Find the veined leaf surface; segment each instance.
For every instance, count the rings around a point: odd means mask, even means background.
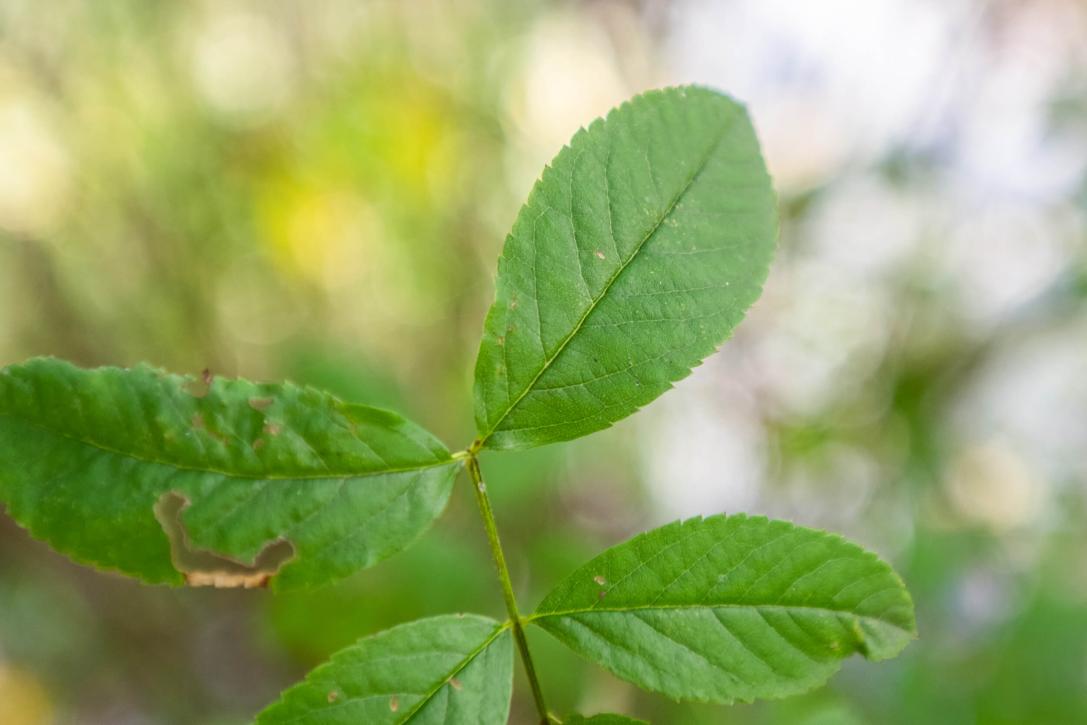
[[[342,402],[323,392],[297,386],[169,375],[147,366],[85,370],[54,359],[39,359],[0,370],[0,502],[31,534],[81,562],[118,571],[154,583],[258,586],[270,580],[279,587],[325,583],[373,564],[403,548],[421,534],[445,506],[458,465],[436,438],[394,413]]]
[[[624,104],[578,133],[545,170],[519,214],[499,260],[496,299],[487,316],[475,374],[475,413],[479,439],[489,448],[523,448],[577,437],[607,427],[659,396],[724,341],[760,293],[771,260],[776,234],[776,202],[754,132],[743,107],[722,94],[698,86],[648,92]]]
[[[418,725],[504,725],[508,717],[512,687],[513,649],[508,625],[483,617],[467,615],[445,615],[405,624],[364,639],[334,655],[330,661],[311,672],[304,682],[284,692],[279,701],[257,716],[258,725],[353,725],[358,722],[376,725],[411,723]]]
[[[634,684],[678,699],[723,703],[790,696],[822,684],[839,668],[841,659],[857,652],[874,661],[896,656],[915,635],[913,604],[900,578],[882,560],[840,537],[778,521],[739,515],[692,519],[653,530],[605,552],[574,573],[545,599],[531,619],[571,648]]]
[[[568,715],[563,721],[563,725],[649,725],[646,721],[634,719],[627,716],[615,714],[606,713],[589,716],[584,716],[576,714]]]

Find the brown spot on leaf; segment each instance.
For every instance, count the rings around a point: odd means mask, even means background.
[[[606,591],[602,590],[600,590],[598,594],[598,598],[603,600],[606,596]]]
[[[457,678],[453,677],[449,679],[449,683],[455,690],[460,691],[462,688],[462,684]]]
[[[249,399],[249,405],[254,409],[258,411],[263,411],[270,407],[275,402],[274,398],[267,397],[265,398],[253,398]]]
[[[192,426],[197,429],[206,429],[205,421],[203,415],[199,413],[195,413],[192,417],[191,422]]]
[[[596,575],[598,576],[594,576],[593,581],[600,586],[604,586],[607,582],[604,576],[600,575]]]
[[[282,430],[282,426],[276,423],[269,421],[264,425],[264,431],[270,436],[278,436]]]
[[[333,690],[327,693],[327,702],[331,704],[335,702],[339,698],[339,693],[335,690]]]
[[[209,369],[204,369],[198,377],[194,378],[187,378],[183,387],[187,392],[197,398],[202,398],[206,396],[210,390],[214,380],[214,376]]]
[[[258,588],[266,586],[268,582],[295,554],[293,545],[285,539],[278,539],[270,542],[249,562],[240,561],[218,553],[196,548],[192,545],[182,520],[182,512],[189,504],[188,498],[173,491],[163,494],[154,506],[154,513],[170,543],[172,565],[185,576],[186,583],[192,586],[210,586],[224,588]]]
[[[399,710],[399,700],[397,696],[393,695],[390,699],[389,704],[390,711],[394,713]]]
[[[249,573],[236,573],[216,571],[202,572],[184,572],[186,584],[193,587],[236,588],[250,589],[265,588],[270,578],[270,574],[257,572]]]
[[[265,439],[261,438],[256,438],[252,443],[252,447],[255,452],[263,448],[266,444]]]

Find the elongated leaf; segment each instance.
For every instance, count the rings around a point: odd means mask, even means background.
[[[418,537],[445,506],[458,467],[445,448],[428,433],[393,413],[342,402],[325,393],[292,385],[256,384],[241,380],[197,379],[164,374],[152,368],[83,370],[54,359],[39,359],[0,371],[0,502],[34,535],[81,562],[122,572],[149,582],[257,586],[273,575],[275,586],[318,584],[349,574],[393,554]]]
[[[261,725],[336,725],[412,723],[419,725],[504,725],[508,716],[512,688],[513,648],[508,626],[483,617],[467,615],[446,615],[405,624],[361,640],[309,674],[304,682],[284,692],[279,701],[262,712],[256,720]]]
[[[496,299],[487,317],[476,369],[475,408],[478,435],[488,448],[521,448],[578,437],[609,426],[657,397],[723,342],[759,294],[771,260],[776,232],[775,200],[753,129],[742,107],[719,93],[700,87],[681,87],[641,94],[576,134],[545,171],[518,216],[499,261]]]
[[[573,714],[566,717],[563,721],[563,725],[649,725],[645,721],[634,719],[623,715],[613,714],[599,714],[587,717],[576,714]]]
[[[840,667],[840,660],[856,652],[876,661],[897,655],[915,635],[913,604],[899,577],[882,560],[840,537],[778,521],[739,515],[677,522],[639,536],[602,554],[565,580],[540,606],[532,620],[576,651],[639,686],[681,699],[724,703],[790,696],[821,684]]]

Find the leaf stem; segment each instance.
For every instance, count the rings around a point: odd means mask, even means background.
[[[541,725],[546,725],[552,721],[547,709],[530,652],[523,626],[523,621],[518,609],[509,572],[500,540],[490,501],[475,452],[470,449],[466,458],[466,465],[471,478],[477,502],[486,532],[502,589],[507,611],[511,620],[513,632],[540,717]]]

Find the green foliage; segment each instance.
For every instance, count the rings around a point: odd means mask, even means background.
[[[272,576],[275,587],[323,584],[380,561],[414,541],[444,509],[458,467],[440,441],[394,413],[342,402],[325,393],[288,384],[272,385],[205,377],[201,379],[164,374],[152,368],[82,370],[55,359],[38,359],[0,372],[0,449],[5,452],[0,472],[0,496],[12,516],[36,536],[79,561],[119,571],[149,582],[255,586]]]
[[[622,715],[612,714],[600,714],[588,717],[575,714],[567,716],[563,721],[563,725],[648,725],[644,721],[631,718]]]
[[[598,556],[561,583],[541,604],[531,619],[577,652],[643,688],[685,700],[726,703],[797,694],[824,682],[838,667],[841,659],[857,652],[875,661],[895,656],[915,636],[913,605],[901,581],[885,562],[839,537],[777,521],[739,515],[692,519],[647,532]]]
[[[445,615],[404,624],[364,639],[334,655],[329,662],[312,671],[304,682],[285,691],[280,700],[257,717],[258,725],[296,724],[413,723],[503,723],[508,717],[513,667],[513,648],[508,624],[473,615]]]
[[[330,582],[387,557],[414,541],[443,510],[461,463],[467,464],[510,617],[502,623],[476,616],[444,616],[401,625],[344,649],[259,716],[261,723],[503,723],[509,714],[513,643],[517,642],[541,720],[551,720],[523,630],[536,623],[574,650],[643,688],[686,700],[726,703],[796,694],[824,682],[852,652],[877,660],[896,655],[914,635],[913,605],[900,579],[880,559],[835,536],[760,518],[716,517],[674,523],[613,548],[572,574],[526,619],[519,612],[477,455],[485,448],[525,448],[582,436],[610,425],[658,397],[723,342],[759,294],[772,255],[776,226],[774,197],[753,130],[741,105],[707,88],[683,87],[640,95],[576,135],[545,172],[514,225],[500,260],[495,303],[487,317],[474,380],[478,440],[457,455],[397,414],[352,404],[308,388],[166,374],[152,368],[83,370],[49,358],[9,367],[0,372],[0,502],[34,535],[77,560],[154,583],[292,587]],[[620,715],[572,716],[567,723],[637,723]]]
[[[519,214],[499,260],[496,299],[487,317],[476,368],[475,394],[476,422],[480,440],[489,448],[521,448],[576,438],[611,425],[662,394],[726,339],[759,294],[772,256],[776,232],[775,199],[752,127],[742,106],[704,87],[687,87],[647,93],[630,101],[578,133],[547,168]]]

